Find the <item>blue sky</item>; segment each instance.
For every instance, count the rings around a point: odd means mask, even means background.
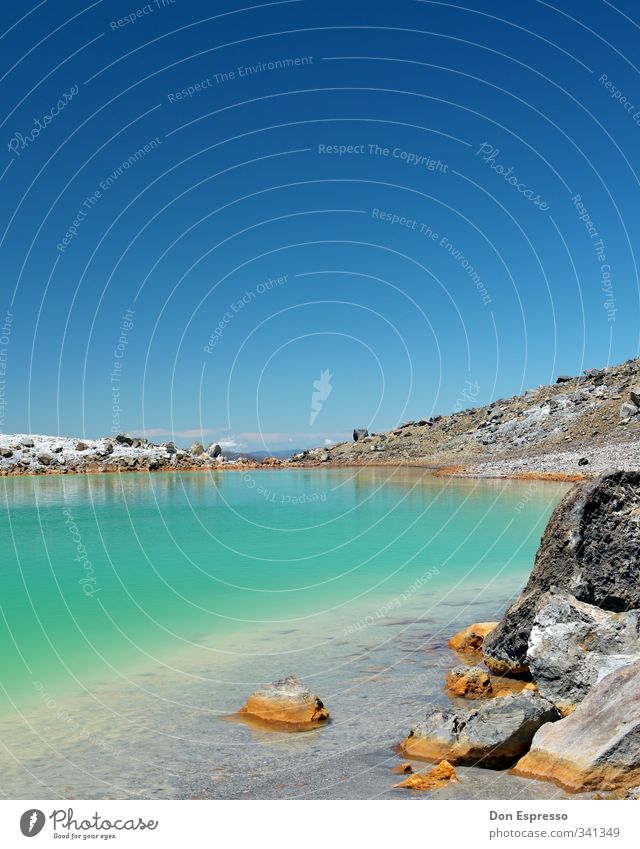
[[[121,0],[94,3],[44,1],[3,7],[1,15],[0,246],[2,277],[0,372],[2,431],[100,436],[119,429],[186,443],[195,438],[272,451],[345,438],[356,425],[379,431],[402,422],[514,394],[563,374],[625,360],[638,355],[639,291],[637,263],[640,112],[638,55],[640,11],[634,2],[467,2],[322,3],[302,1],[256,4]]]

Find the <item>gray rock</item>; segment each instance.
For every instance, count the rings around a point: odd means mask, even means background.
[[[629,389],[629,396],[631,400],[635,406],[640,408],[640,386],[635,386]]]
[[[38,462],[45,466],[49,466],[55,462],[54,458],[50,454],[42,453],[37,456]]]
[[[204,448],[201,442],[197,441],[190,447],[190,453],[194,456],[199,456],[204,452]]]
[[[222,452],[221,446],[219,444],[211,443],[207,449],[207,453],[213,458],[217,458]]]
[[[21,443],[21,445],[25,448],[31,448],[35,447],[35,444],[32,438],[25,438]]]
[[[622,419],[635,416],[638,412],[639,408],[634,403],[630,402],[624,402],[620,408],[619,414]]]
[[[494,407],[488,410],[488,415],[489,419],[493,421],[497,420],[503,417],[504,413],[502,409],[498,407]]]
[[[119,444],[124,445],[131,446],[134,440],[125,433],[120,433],[115,437],[115,441]]]
[[[4,447],[0,448],[0,457],[7,458],[9,458],[13,456],[13,450],[7,447]]]
[[[175,444],[171,441],[164,444],[164,448],[167,454],[174,455],[177,453],[177,449],[175,445]]]
[[[528,777],[551,780],[572,791],[599,789],[609,790],[636,785],[640,780],[640,663],[617,670],[603,678],[569,716],[556,723],[542,727],[535,735],[530,751],[517,765],[514,772]]]
[[[84,451],[88,449],[89,447],[86,443],[82,441],[78,441],[77,443],[76,441],[75,449],[78,451]]]
[[[571,376],[565,375],[561,375],[557,377],[556,383],[559,384],[569,382],[573,379]]]
[[[527,662],[540,694],[565,713],[584,699],[593,686],[604,677],[615,670],[640,661],[640,610],[613,613],[577,600],[566,591],[553,588],[551,592],[544,594],[540,600],[529,639]]]
[[[587,458],[583,457],[578,460],[578,466],[585,466],[589,464],[589,460]]]
[[[502,620],[486,639],[483,648],[487,665],[494,673],[518,675],[527,673],[526,654],[538,599],[554,585],[565,589],[579,600],[615,612],[640,609],[640,471],[618,471],[606,473],[595,480],[576,485],[564,498],[551,516],[537,554],[533,570],[523,592],[507,611]]]
[[[543,723],[551,722],[559,719],[559,714],[552,704],[534,692],[524,692],[480,702],[477,707],[464,708],[446,707],[433,707],[427,712],[426,717],[417,724],[400,746],[407,755],[435,760],[445,759],[454,764],[476,765],[494,768],[504,768],[511,765],[527,751],[534,735]]]
[[[368,429],[364,428],[357,428],[353,430],[353,438],[354,442],[358,442],[359,440],[363,439],[369,435]]]

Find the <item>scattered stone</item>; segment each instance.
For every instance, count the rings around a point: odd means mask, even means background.
[[[460,783],[453,766],[448,761],[444,760],[428,772],[423,774],[416,774],[412,775],[403,781],[394,785],[397,788],[406,788],[419,791],[425,791],[437,789],[447,785],[451,782]]]
[[[38,462],[45,466],[49,466],[54,463],[54,459],[51,455],[44,453],[40,453],[37,457]]]
[[[486,698],[492,695],[493,689],[490,677],[486,670],[479,667],[472,667],[458,666],[448,672],[446,678],[446,690],[450,696],[471,699]]]
[[[314,694],[295,676],[290,676],[282,680],[268,684],[253,693],[238,713],[248,714],[271,724],[291,727],[301,731],[327,722],[329,713],[321,700]]]
[[[461,654],[478,655],[482,653],[484,638],[499,624],[496,622],[484,622],[473,624],[465,628],[453,636],[448,643],[448,647]]]
[[[445,759],[454,764],[476,765],[493,768],[503,768],[513,765],[528,749],[535,732],[545,723],[558,719],[560,715],[552,704],[534,692],[519,693],[480,703],[478,708],[433,707],[428,710],[425,719],[421,720],[401,744],[401,749],[407,756],[429,760],[440,760]]]
[[[214,459],[220,456],[222,452],[221,445],[212,443],[207,449],[207,453]]]
[[[629,391],[629,396],[631,400],[636,407],[640,408],[640,386],[633,386]]]
[[[533,778],[552,781],[571,791],[606,790],[635,786],[640,779],[640,663],[615,671],[600,681],[570,715],[556,723],[544,726],[535,734],[530,751],[519,761],[514,770],[516,774]]]
[[[353,430],[353,438],[354,442],[357,442],[370,435],[369,434],[368,430],[364,428],[357,428]]]
[[[115,441],[119,444],[129,446],[131,446],[133,442],[133,439],[125,433],[120,433],[115,437]]]
[[[621,419],[629,418],[637,415],[639,408],[635,403],[629,402],[624,402],[620,407],[619,414]]]
[[[27,448],[34,448],[35,446],[34,440],[30,438],[25,438],[21,443],[22,447]]]
[[[12,457],[14,452],[9,448],[5,447],[1,447],[0,450],[0,457],[7,458],[8,458]]]
[[[275,457],[268,456],[263,458],[262,465],[268,467],[276,467],[281,465],[281,461]]]
[[[204,453],[204,448],[201,442],[195,441],[190,449],[190,454],[198,457]]]
[[[164,448],[166,453],[173,455],[177,454],[177,449],[175,445],[175,444],[171,441],[164,444]]]
[[[616,613],[640,608],[640,471],[617,471],[604,474],[595,480],[576,485],[563,499],[553,513],[544,533],[528,583],[518,599],[512,604],[499,624],[485,639],[483,649],[484,661],[495,674],[528,675],[526,659],[529,638],[539,597],[553,586],[565,589],[579,600]]]
[[[409,762],[405,762],[392,768],[391,771],[394,774],[410,774],[414,772],[412,766]]]
[[[573,379],[571,376],[565,375],[561,375],[557,377],[556,384],[560,384],[569,382]]]
[[[89,446],[84,442],[82,441],[78,441],[75,445],[75,450],[80,451],[84,451],[88,450]]]
[[[585,466],[589,464],[589,460],[585,457],[581,457],[578,461],[578,466],[583,467],[581,466]]]
[[[529,639],[527,662],[540,694],[555,704],[563,715],[569,713],[601,679],[615,670],[640,661],[640,610],[613,613],[577,600],[564,590],[553,589],[542,596]]]

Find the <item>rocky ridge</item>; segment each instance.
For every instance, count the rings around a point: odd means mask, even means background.
[[[488,476],[544,474],[562,474],[579,478],[599,473],[608,468],[640,468],[640,359],[633,359],[622,364],[601,369],[588,369],[579,377],[560,376],[554,385],[543,385],[507,399],[498,399],[492,404],[404,423],[389,432],[372,434],[362,427],[354,429],[353,440],[296,454],[290,462],[300,465],[403,465],[451,466],[452,473]]]

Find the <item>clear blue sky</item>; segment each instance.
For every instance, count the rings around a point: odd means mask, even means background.
[[[637,356],[640,325],[638,284],[640,128],[640,7],[632,0],[434,2],[216,2],[31,0],[3,6],[1,17],[0,244],[2,275],[0,370],[2,431],[100,436],[119,429],[187,443],[196,438],[271,450],[341,439],[356,425],[379,431],[401,422],[512,394],[564,374]]]

